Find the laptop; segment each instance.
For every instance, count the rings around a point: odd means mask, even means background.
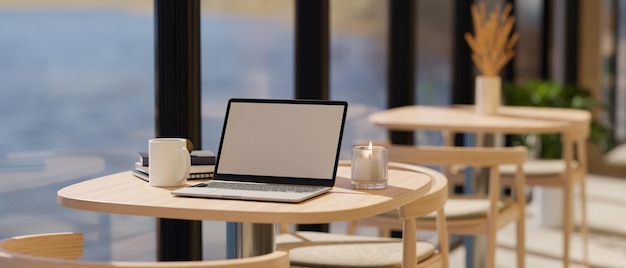
[[[258,99],[230,99],[227,108],[216,163],[213,180],[193,186],[182,188],[172,191],[172,195],[183,196],[246,200],[286,202],[297,203],[327,192],[334,186],[347,110],[347,102],[340,101]]]

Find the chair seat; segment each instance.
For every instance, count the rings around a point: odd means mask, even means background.
[[[402,242],[383,242],[379,243],[362,243],[340,244],[298,247],[290,250],[290,261],[292,265],[323,267],[399,267],[402,262],[403,247]],[[417,242],[417,255],[418,263],[435,254],[435,246],[427,242]]]
[[[621,166],[626,166],[626,144],[622,144],[612,149],[609,152],[608,151],[604,157],[607,163],[609,164]]]
[[[562,159],[537,159],[527,161],[523,166],[524,173],[528,176],[549,175],[553,174],[556,175],[565,172],[565,161]],[[499,170],[503,174],[511,175],[515,173],[515,165],[501,165]],[[575,169],[578,165],[578,162],[573,162],[572,164]]]
[[[280,234],[276,237],[277,248],[290,249],[290,260],[293,265],[324,267],[398,267],[402,260],[402,240],[398,238],[393,238],[351,235],[331,233],[304,231]],[[421,241],[416,244],[417,250],[418,261],[424,260],[433,255],[435,251],[435,246],[430,243]]]
[[[446,218],[451,219],[467,219],[472,218],[485,217],[489,208],[490,202],[485,199],[448,199],[444,207]],[[396,218],[399,216],[397,210],[393,210],[382,214],[383,215]],[[505,208],[513,201],[509,200],[505,200],[498,203],[500,210]],[[430,218],[434,219],[437,214],[433,212],[424,216],[423,218]]]
[[[277,247],[287,249],[304,246],[334,244],[355,243],[359,243],[361,242],[366,243],[373,242],[371,243],[384,242],[401,242],[401,239],[397,238],[376,237],[351,235],[331,233],[308,231],[298,231],[300,232],[278,234],[276,237],[276,243]]]

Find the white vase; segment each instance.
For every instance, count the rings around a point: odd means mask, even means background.
[[[475,111],[479,114],[489,115],[490,114],[496,114],[500,105],[501,101],[501,78],[498,76],[483,76],[481,75],[476,77],[475,84]]]

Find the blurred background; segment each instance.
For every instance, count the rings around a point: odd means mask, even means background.
[[[56,191],[64,186],[86,179],[130,169],[138,157],[137,151],[147,151],[147,140],[153,137],[155,132],[154,65],[154,21],[152,0],[0,0],[0,237],[54,231],[76,231],[85,233],[88,250],[87,259],[154,260],[155,254],[155,239],[153,218],[103,214],[67,209],[56,204]],[[294,98],[294,4],[292,0],[201,0],[201,78],[202,139],[203,149],[217,151],[227,100],[232,97]],[[350,102],[342,152],[342,159],[348,159],[351,145],[356,140],[380,140],[388,138],[386,131],[367,124],[366,115],[386,108],[387,0],[332,0],[330,10],[330,98]],[[418,104],[447,105],[451,103],[452,82],[454,0],[416,1],[416,100]],[[540,77],[541,50],[543,0],[516,1],[517,29],[521,34],[515,66],[515,84]],[[618,63],[616,53],[624,35],[619,35],[618,19],[611,10],[621,6],[615,1],[603,0],[601,6],[606,15],[602,35],[602,82],[593,94],[601,101],[615,100],[618,93],[616,73],[624,72]],[[599,118],[607,123],[619,141],[624,135],[624,122],[616,118],[624,112],[614,104]],[[204,221],[204,236],[214,241],[224,241],[224,223]],[[425,131],[415,134],[419,144],[439,144],[439,136]],[[205,247],[205,259],[224,258],[224,249]]]

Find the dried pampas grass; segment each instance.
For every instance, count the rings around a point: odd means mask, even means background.
[[[472,15],[475,35],[473,36],[469,33],[465,33],[465,38],[473,53],[472,58],[477,67],[484,76],[497,76],[502,68],[510,61],[515,54],[514,47],[518,41],[519,35],[518,33],[511,34],[515,21],[515,17],[511,15],[512,7],[510,3],[505,6],[504,10],[501,10],[500,5],[496,6],[494,11],[488,14],[484,3],[481,3],[477,6],[472,4]]]

